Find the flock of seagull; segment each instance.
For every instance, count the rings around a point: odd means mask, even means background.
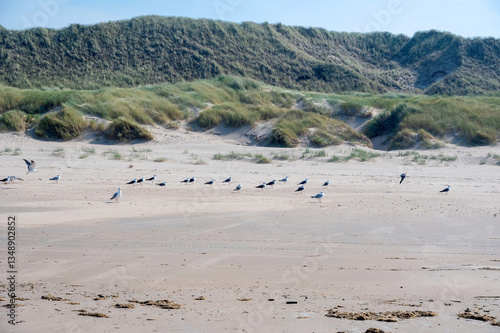
[[[127,182],[126,185],[132,185],[141,184],[147,181],[154,183],[157,177],[156,174],[151,177],[146,179],[144,177]],[[35,161],[23,159],[27,165],[27,169],[26,175],[32,172],[37,172]],[[277,182],[275,178],[271,181],[262,183],[254,187],[263,190],[268,186],[272,188]],[[307,178],[298,183],[299,187],[294,191],[302,194],[305,189],[305,185],[310,181]],[[0,180],[0,181],[5,183],[11,183],[17,180],[24,180],[13,175]],[[119,187],[117,192],[114,193],[110,199],[118,202],[122,196],[121,186]],[[193,184],[196,180],[195,176],[181,180],[181,183],[188,184]],[[310,197],[318,200],[319,203],[325,195],[324,191],[314,195]],[[406,172],[400,175],[400,184],[408,177]],[[61,177],[58,173],[58,175],[49,179],[51,181],[55,181],[57,184]],[[289,180],[288,175],[284,178],[277,181],[280,183],[286,184]],[[216,182],[215,179],[211,179],[203,184],[212,186]],[[240,192],[242,188],[242,184],[240,182],[233,191]],[[322,188],[326,188],[331,184],[329,179],[322,184]],[[439,192],[441,193],[448,193],[450,189],[450,185],[445,185],[448,186]],[[228,177],[221,183],[228,184],[232,182],[232,178]],[[166,180],[155,184],[159,186],[167,186]]]

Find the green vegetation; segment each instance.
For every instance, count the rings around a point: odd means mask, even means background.
[[[50,154],[53,156],[64,158],[65,156],[65,150],[62,148],[57,148]]]
[[[268,164],[272,163],[272,160],[270,158],[266,157],[261,154],[255,154],[254,157],[257,160],[256,163],[261,164]]]
[[[279,145],[287,147],[294,147],[299,143],[301,138],[307,135],[312,143],[321,146],[325,146],[339,144],[344,141],[363,144],[371,146],[371,142],[363,135],[357,132],[344,123],[324,115],[312,112],[307,112],[300,110],[292,110],[280,117],[272,133],[272,142]],[[311,128],[317,129],[312,135],[308,135]]]
[[[152,140],[153,138],[148,130],[140,126],[132,120],[125,118],[118,118],[111,123],[107,128],[104,134],[106,138],[114,140],[129,142],[133,140]]]
[[[95,154],[96,152],[95,148],[91,147],[86,147],[82,148],[82,151],[88,154]]]
[[[239,153],[232,151],[231,152],[225,155],[220,153],[215,154],[213,157],[214,160],[225,160],[225,161],[238,159],[242,159],[246,157],[252,158],[252,154],[248,153]]]
[[[27,117],[25,113],[21,111],[17,110],[12,110],[4,113],[0,115],[0,132],[11,131],[25,131]]]
[[[122,160],[124,158],[122,154],[116,150],[110,150],[106,151],[102,154],[105,156],[109,155],[110,160],[111,159],[118,160]]]
[[[321,157],[327,157],[327,154],[325,150],[314,150],[307,148],[306,148],[301,157],[303,159],[307,159]]]
[[[332,155],[327,161],[328,162],[332,162],[336,163],[341,162],[347,162],[355,158],[362,162],[365,162],[381,156],[381,154],[363,150],[361,149],[355,148],[350,151],[349,155],[343,156],[336,155]]]
[[[40,28],[17,31],[0,29],[0,84],[23,88],[42,88],[47,91],[66,88],[75,89],[97,89],[105,87],[129,87],[167,82],[171,83],[215,78],[223,73],[248,77],[273,85],[299,90],[331,92],[350,91],[378,93],[392,91],[415,91],[430,94],[462,95],[496,91],[500,90],[499,64],[500,60],[499,39],[479,38],[467,39],[449,33],[436,31],[419,32],[412,37],[379,32],[366,34],[356,33],[331,32],[321,28],[294,27],[277,24],[245,22],[241,24],[203,19],[151,16],[146,16],[128,20],[89,25],[74,24],[59,30]],[[50,103],[43,106],[46,110],[51,108]],[[55,99],[56,105],[65,102]]]
[[[17,156],[21,155],[21,149],[19,148],[12,149],[7,147],[2,152],[0,149],[0,156],[3,155]]]
[[[78,111],[70,107],[65,107],[60,111],[48,114],[41,119],[36,129],[36,134],[41,137],[53,139],[71,140],[81,135],[86,127],[86,122]]]
[[[85,131],[96,131],[109,139],[122,141],[141,140],[152,140],[152,135],[143,125],[154,124],[165,126],[184,120],[191,122],[192,127],[206,129],[222,124],[230,127],[255,126],[259,123],[268,122],[272,129],[270,140],[275,145],[292,148],[300,143],[310,143],[317,147],[336,145],[346,142],[371,147],[371,139],[381,136],[386,136],[389,149],[401,149],[416,148],[433,149],[442,146],[441,141],[450,138],[469,146],[495,144],[500,136],[500,95],[496,94],[477,96],[429,96],[387,93],[383,94],[355,93],[333,94],[287,91],[265,85],[246,78],[221,76],[216,79],[174,84],[165,84],[126,89],[120,88],[109,88],[87,91],[22,90],[0,86],[0,130],[20,130],[34,128],[37,135],[45,138],[68,140],[81,136]],[[354,115],[368,120],[361,132],[356,131],[337,118]]]

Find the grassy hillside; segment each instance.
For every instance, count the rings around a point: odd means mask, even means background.
[[[33,128],[37,136],[55,139],[70,140],[88,131],[100,133],[108,138],[126,141],[137,139],[149,140],[153,138],[144,125],[157,124],[174,130],[187,122],[189,127],[207,130],[220,125],[236,128],[243,126],[254,127],[267,121],[272,127],[268,142],[277,145],[291,147],[303,142],[318,146],[326,146],[349,142],[370,147],[374,138],[385,137],[390,149],[419,147],[432,148],[440,146],[443,140],[450,140],[465,145],[475,145],[496,144],[500,134],[500,95],[494,94],[479,96],[429,96],[413,94],[393,94],[348,93],[342,94],[317,93],[293,91],[266,85],[250,79],[228,76],[221,76],[215,79],[186,83],[151,85],[138,88],[103,88],[95,90],[62,90],[50,89],[40,90],[0,87],[0,131],[22,131]],[[355,119],[367,122],[359,133],[341,120]]]
[[[98,89],[104,87],[131,87],[168,82],[172,83],[213,78],[223,75],[233,75],[251,78],[267,84],[299,90],[330,92],[354,91],[375,93],[398,92],[457,95],[475,94],[500,90],[500,41],[492,38],[465,39],[448,33],[433,31],[418,33],[413,38],[387,33],[371,33],[367,34],[330,32],[323,29],[285,26],[281,24],[258,24],[247,22],[240,24],[209,20],[170,17],[148,16],[129,20],[85,26],[75,24],[60,30],[38,28],[20,31],[0,30],[0,84],[21,88],[54,87],[76,89]]]

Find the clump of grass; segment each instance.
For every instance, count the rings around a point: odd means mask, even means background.
[[[27,116],[24,112],[17,110],[11,110],[0,115],[0,132],[11,131],[24,131],[26,127]]]
[[[246,157],[252,157],[252,154],[248,153],[240,153],[233,151],[231,151],[231,152],[225,155],[220,153],[215,154],[213,157],[214,160],[229,160],[242,159]]]
[[[91,147],[86,147],[82,148],[82,151],[88,154],[95,154],[96,152],[95,148]]]
[[[292,155],[282,152],[280,153],[273,153],[273,159],[284,161],[287,160],[295,160],[296,158]]]
[[[18,147],[14,149],[6,147],[4,150],[0,151],[0,155],[4,155],[4,154],[12,156],[17,156],[21,155],[21,149]]]
[[[261,164],[268,164],[272,163],[271,159],[262,155],[263,154],[255,154],[254,157],[255,158],[257,159],[256,163]]]
[[[84,159],[89,157],[89,155],[85,154],[81,155],[77,158],[81,159]]]
[[[109,155],[110,160],[111,159],[118,160],[122,160],[124,158],[122,154],[116,150],[110,150],[106,151],[102,154],[105,156]]]
[[[391,149],[407,149],[411,148],[416,145],[417,141],[418,138],[416,134],[414,133],[409,129],[405,128],[397,133],[392,139],[390,142],[389,147]]]
[[[325,150],[312,150],[308,148],[306,148],[301,157],[302,159],[309,158],[327,157],[327,154]]]
[[[46,138],[53,139],[71,140],[81,135],[87,126],[86,122],[77,110],[71,107],[64,107],[61,111],[48,114],[41,119],[35,131],[36,135]]]
[[[327,161],[327,162],[331,162],[336,163],[343,161],[343,160],[340,156],[334,155],[332,155]]]
[[[418,132],[418,139],[422,146],[423,147],[427,149],[437,149],[443,146],[443,144],[441,143],[433,136],[425,130],[421,128]]]
[[[201,159],[197,154],[192,153],[190,157],[190,163],[196,165],[204,165],[208,164],[205,160]]]
[[[65,150],[62,148],[57,148],[50,154],[53,156],[64,158],[65,156]]]
[[[401,157],[406,157],[410,160],[405,159],[405,161],[410,162],[414,162],[419,164],[422,165],[426,164],[426,160],[430,157],[428,155],[424,155],[416,151],[407,151],[403,152],[398,152],[398,156]]]
[[[438,160],[442,163],[443,162],[451,162],[456,160],[459,158],[456,156],[451,156],[445,155],[441,153],[442,154],[431,156],[430,159],[434,160]]]
[[[358,102],[354,101],[345,101],[340,104],[340,106],[344,114],[348,116],[356,116],[360,115],[363,110],[364,106]]]
[[[350,155],[345,158],[348,160],[355,158],[358,158],[361,162],[365,162],[381,156],[381,154],[363,150],[361,149],[356,148],[351,151]]]
[[[125,118],[117,118],[119,119],[113,120],[104,133],[106,138],[125,142],[129,142],[135,140],[152,140],[153,136],[151,134],[147,129],[139,125],[135,121]]]
[[[132,147],[132,152],[137,153],[141,153],[152,152],[152,149],[148,148],[141,148],[137,149],[134,147]]]
[[[299,110],[293,110],[288,112],[280,118],[272,132],[272,143],[287,147],[294,147],[300,142],[300,138],[307,135],[311,143],[321,146],[325,146],[339,144],[345,141],[355,143],[360,143],[371,147],[371,141],[365,136],[355,131],[346,124],[327,116],[316,113],[306,112]],[[311,128],[316,129],[313,134],[309,134]]]
[[[161,162],[166,162],[166,158],[162,157],[159,157],[155,159],[154,162],[163,163]]]

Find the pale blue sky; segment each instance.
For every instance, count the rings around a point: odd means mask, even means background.
[[[377,31],[388,31],[394,33],[401,33],[411,36],[417,31],[436,29],[450,32],[467,37],[479,36],[500,38],[500,0],[311,0],[306,1],[292,0],[181,0],[176,1],[162,0],[108,0],[0,0],[0,24],[8,29],[20,30],[36,26],[55,28],[62,28],[72,23],[89,24],[126,19],[139,16],[152,14],[166,16],[179,16],[197,18],[207,18],[238,22],[247,21],[277,23],[310,27],[322,27],[332,31],[366,32]]]

